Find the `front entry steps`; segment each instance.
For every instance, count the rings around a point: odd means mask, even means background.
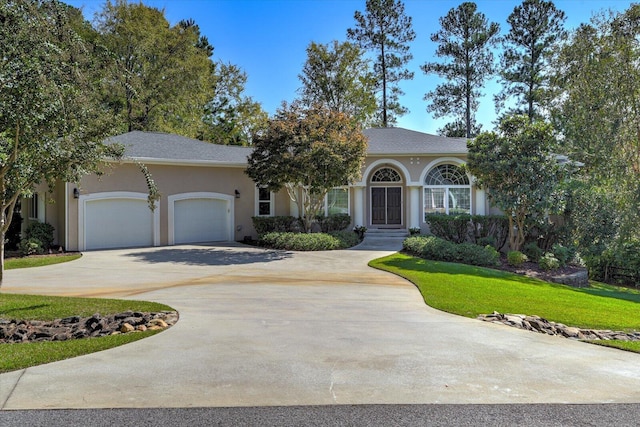
[[[366,236],[378,238],[405,238],[409,236],[409,233],[407,229],[375,229],[369,228],[371,229],[367,229]]]
[[[405,229],[368,229],[365,234],[364,241],[353,249],[366,250],[393,251],[398,251],[402,250],[402,243],[405,238],[409,236],[409,232]]]

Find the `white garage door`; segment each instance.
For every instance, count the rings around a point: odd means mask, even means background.
[[[174,201],[174,244],[220,241],[225,241],[229,240],[230,216],[229,203],[227,200],[211,198],[190,198]]]
[[[149,208],[146,200],[125,198],[108,198],[108,199],[86,200],[84,216],[85,232],[85,249],[100,249],[134,247],[153,246],[154,242],[153,219],[153,213]]]

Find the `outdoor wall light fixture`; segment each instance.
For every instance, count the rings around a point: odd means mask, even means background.
[[[80,194],[79,190],[78,188],[74,188],[73,191],[73,195],[74,199],[78,199]]]
[[[236,188],[235,193],[235,198],[240,198],[240,193]]]

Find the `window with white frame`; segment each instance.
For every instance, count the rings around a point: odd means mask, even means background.
[[[426,176],[424,186],[424,214],[436,213],[449,214],[471,213],[471,187],[469,177],[460,167],[453,164],[441,164],[431,169]]]
[[[30,199],[29,214],[29,219],[38,219],[39,207],[39,200],[38,193],[33,193]]]
[[[324,214],[327,216],[335,214],[349,214],[349,191],[348,187],[340,187],[329,190],[325,198]]]
[[[274,194],[265,187],[256,187],[256,216],[274,216]]]

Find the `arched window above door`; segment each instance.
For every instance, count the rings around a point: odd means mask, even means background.
[[[373,175],[371,179],[371,183],[382,183],[391,182],[395,183],[402,182],[402,179],[399,173],[395,170],[391,168],[387,167],[382,168],[377,170]]]

